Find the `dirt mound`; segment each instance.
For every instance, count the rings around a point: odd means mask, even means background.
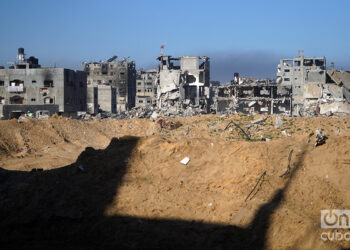
[[[181,123],[182,127],[172,130],[162,128],[150,120],[107,120],[99,122],[84,122],[58,117],[44,120],[29,120],[19,124],[16,120],[0,122],[1,155],[0,188],[1,244],[6,247],[39,248],[109,248],[113,247],[130,248],[158,247],[163,248],[217,248],[284,249],[288,248],[339,249],[350,246],[348,241],[323,241],[320,236],[323,231],[320,227],[320,209],[345,209],[350,207],[350,172],[350,131],[347,118],[285,118],[282,127],[275,128],[275,116],[269,116],[265,122],[253,125],[248,131],[245,126],[258,117],[238,116],[222,117],[209,115],[189,118],[178,118],[169,120]],[[328,138],[324,146],[314,147],[314,136],[309,134],[317,128],[323,129]],[[249,141],[234,127],[226,128],[231,119],[246,131],[253,140]],[[179,162],[185,157],[191,158],[186,166]],[[261,136],[271,141],[258,141]],[[286,171],[290,154],[290,170]],[[23,151],[19,152],[24,145],[28,145]]]

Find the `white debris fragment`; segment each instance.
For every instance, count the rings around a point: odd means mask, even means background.
[[[151,119],[154,120],[156,120],[158,117],[159,116],[157,112],[155,111],[154,110],[151,116]]]
[[[184,158],[179,162],[185,165],[187,165],[189,163],[190,159],[189,157],[186,157]]]
[[[253,102],[249,102],[248,105],[250,107],[252,107],[255,103],[256,105],[256,101],[251,101]]]
[[[287,134],[286,130],[281,131],[282,134],[289,137],[292,135],[288,133]]]
[[[209,202],[211,203],[208,203],[209,208],[210,207],[213,206],[213,203]]]
[[[210,144],[212,148],[214,145],[214,143],[212,142]]]
[[[260,118],[255,120],[249,123],[252,124],[258,124],[265,121],[267,118],[266,116],[264,116],[260,117]]]
[[[283,123],[282,119],[278,116],[276,118],[275,124],[275,128],[278,128],[282,126],[283,124]]]

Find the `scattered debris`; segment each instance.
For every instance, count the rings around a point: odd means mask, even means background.
[[[156,120],[158,118],[159,114],[155,111],[152,112],[154,113],[152,113],[150,118],[153,120]]]
[[[26,116],[22,115],[18,118],[17,122],[18,120],[18,123],[24,122],[27,118]]]
[[[271,141],[271,139],[269,138],[262,137],[264,136],[262,134],[260,137],[260,141]]]
[[[160,127],[162,129],[164,128],[170,130],[176,129],[182,126],[182,123],[178,122],[178,121],[174,123],[175,122],[167,122],[167,121],[163,119],[160,119],[156,122]]]
[[[325,144],[327,137],[323,132],[322,130],[317,129],[316,131],[315,144],[314,146],[316,147],[321,145]]]
[[[189,163],[190,159],[189,157],[186,157],[184,158],[179,162],[185,165],[187,165]]]
[[[29,149],[29,145],[27,144],[25,145],[18,150],[19,154],[21,152],[28,151]]]

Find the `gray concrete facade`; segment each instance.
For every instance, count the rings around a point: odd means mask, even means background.
[[[155,70],[149,70],[145,71],[139,70],[137,71],[136,84],[136,101],[135,106],[138,107],[155,106],[157,101],[157,94],[156,77],[157,71]]]
[[[98,113],[98,90],[97,86],[91,86],[91,85],[87,87],[87,113],[95,115]]]
[[[293,105],[298,105],[303,103],[303,99],[304,87],[305,84],[326,84],[326,58],[324,57],[313,58],[309,57],[304,57],[303,53],[296,58],[288,59],[281,59],[279,64],[277,68],[276,80],[277,84],[281,84],[283,86],[292,86],[293,98]]]
[[[176,58],[161,55],[157,58],[160,62],[158,67],[157,82],[157,106],[161,108],[167,108],[171,107],[175,109],[182,109],[189,105],[195,105],[209,111],[209,99],[210,95],[209,91],[210,83],[210,65],[209,58],[205,56],[183,56]]]
[[[116,107],[117,109],[116,102],[116,88],[111,86],[105,85],[99,85],[97,86],[98,90],[98,101],[99,111],[104,111],[112,113],[116,113]]]
[[[114,61],[117,57],[115,56],[106,62],[95,62],[83,63],[82,67],[83,71],[87,72],[88,76],[87,81],[88,85],[96,86],[99,85],[109,85],[116,89],[116,106],[114,110],[118,112],[128,110],[135,106],[136,86],[136,73],[135,64],[133,61],[129,62],[125,59],[118,61]]]
[[[3,107],[11,105],[16,105],[16,112],[39,111],[35,108],[36,104],[40,106],[47,105],[48,108],[44,110],[49,111],[50,115],[57,112],[66,115],[74,115],[79,111],[86,111],[86,73],[81,71],[77,71],[61,68],[31,68],[21,69],[15,68],[13,69],[0,69],[0,114],[6,119],[11,117],[11,114],[2,111],[5,110],[14,110]],[[50,108],[50,104],[58,107],[58,110]]]

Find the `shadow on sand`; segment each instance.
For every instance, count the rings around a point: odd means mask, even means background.
[[[303,154],[299,155],[296,165],[284,187],[276,192],[270,201],[259,208],[252,222],[247,228],[178,220],[136,218],[127,216],[105,216],[104,212],[107,206],[111,204],[127,170],[127,161],[138,141],[138,137],[126,137],[119,139],[113,139],[108,147],[103,150],[95,150],[87,147],[74,164],[57,169],[39,172],[29,172],[0,170],[0,244],[2,249],[93,249],[138,248],[179,249],[183,248],[200,249],[264,249],[266,245],[266,236],[270,223],[270,217],[280,204],[286,190],[303,159]],[[79,164],[84,166],[85,173],[78,169]]]

